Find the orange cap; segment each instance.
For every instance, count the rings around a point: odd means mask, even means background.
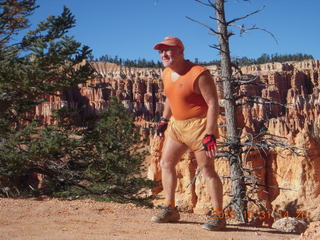
[[[171,36],[166,37],[163,41],[162,41],[156,44],[153,48],[153,49],[160,50],[164,47],[167,46],[174,46],[178,47],[183,50],[184,50],[184,46],[182,42],[179,38]]]

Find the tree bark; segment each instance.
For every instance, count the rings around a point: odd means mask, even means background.
[[[224,7],[225,0],[216,0],[215,3],[217,24],[218,28],[218,37],[220,52],[221,66],[223,85],[224,103],[226,122],[227,137],[229,144],[228,148],[229,154],[229,160],[232,184],[232,198],[231,202],[234,210],[236,212],[237,220],[244,222],[247,222],[246,216],[245,212],[247,208],[246,193],[246,189],[242,167],[241,150],[239,134],[237,130],[236,115],[236,108],[235,95],[233,91],[234,87],[232,81],[232,73],[231,62],[227,24]]]

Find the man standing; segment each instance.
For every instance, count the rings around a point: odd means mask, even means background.
[[[206,180],[208,192],[210,196],[213,209],[213,216],[202,227],[208,230],[220,230],[224,228],[226,224],[224,215],[214,214],[215,213],[222,213],[223,206],[222,205],[223,198],[222,185],[221,181],[215,170],[213,161],[216,151],[216,138],[218,137],[217,120],[219,107],[216,86],[208,70],[200,65],[196,65],[184,58],[184,46],[180,39],[173,37],[167,37],[153,47],[159,51],[162,62],[165,68],[162,74],[166,99],[163,115],[158,126],[157,131],[158,136],[163,137],[166,130],[166,139],[164,144],[160,163],[162,172],[162,183],[165,196],[165,203],[163,209],[151,219],[154,222],[174,222],[180,219],[179,213],[175,206],[175,191],[177,183],[176,169],[176,165],[188,148],[194,151],[198,166]]]

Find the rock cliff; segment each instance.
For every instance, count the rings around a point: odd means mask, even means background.
[[[250,168],[262,168],[254,174],[260,179],[259,184],[270,186],[268,187],[260,186],[260,191],[254,196],[264,200],[266,205],[272,212],[272,216],[276,215],[275,209],[292,217],[307,217],[313,220],[320,220],[320,95],[320,60],[311,60],[301,62],[271,63],[244,67],[240,70],[248,77],[256,77],[257,81],[266,85],[248,85],[241,87],[240,93],[246,96],[255,96],[256,101],[242,106],[237,112],[239,125],[242,129],[242,137],[244,138],[260,129],[262,120],[269,119],[267,127],[270,133],[285,138],[282,140],[291,145],[305,149],[304,155],[295,155],[288,150],[267,152],[255,151],[248,154],[245,164]],[[159,164],[161,143],[158,138],[153,138],[155,124],[153,120],[157,120],[161,115],[165,100],[161,78],[161,69],[143,68],[129,68],[109,63],[91,62],[96,72],[96,77],[77,87],[66,92],[63,99],[52,97],[45,103],[36,108],[35,117],[47,123],[51,122],[51,110],[59,108],[66,104],[70,106],[82,106],[85,110],[81,117],[100,110],[105,107],[108,100],[114,96],[118,97],[126,107],[133,112],[144,138],[149,139],[151,154],[148,175],[152,179],[161,180]],[[187,152],[177,167],[179,181],[177,189],[177,202],[181,209],[200,213],[210,205],[208,196],[204,187],[204,181],[200,173],[195,184],[188,186],[196,171],[196,163],[192,152]],[[224,200],[227,204],[230,192],[229,168],[226,160],[216,160],[216,168],[224,184]],[[209,69],[215,81],[219,80],[219,73],[216,66],[210,66]],[[280,102],[284,105],[275,105],[271,103],[263,105],[258,104],[265,99]],[[223,113],[219,118],[219,125],[224,123]],[[221,127],[219,135],[223,136],[224,132]],[[161,187],[154,191],[159,192]],[[218,95],[222,98],[221,91]]]

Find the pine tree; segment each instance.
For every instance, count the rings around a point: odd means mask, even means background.
[[[86,164],[85,176],[88,183],[88,188],[90,193],[101,198],[124,201],[131,200],[142,200],[142,197],[136,194],[146,189],[152,187],[152,182],[147,180],[141,176],[142,169],[141,166],[145,157],[146,153],[141,137],[134,123],[133,117],[123,105],[116,99],[112,99],[109,103],[108,107],[97,116],[97,121],[94,127],[80,133],[83,137],[81,142],[80,149],[83,149],[81,159],[82,164]]]
[[[141,164],[145,154],[142,150],[138,131],[134,125],[133,120],[123,107],[117,101],[111,101],[108,108],[99,114],[94,114],[83,122],[79,122],[77,118],[81,109],[71,109],[68,105],[54,112],[53,116],[58,124],[45,126],[42,122],[33,120],[33,111],[36,106],[46,101],[49,96],[57,95],[63,98],[63,93],[90,79],[94,71],[86,59],[91,56],[91,51],[88,46],[83,46],[72,37],[67,35],[69,29],[75,26],[76,21],[69,9],[65,7],[60,16],[51,16],[39,24],[35,30],[31,30],[18,42],[13,42],[12,36],[28,26],[27,18],[37,7],[35,1],[25,0],[9,0],[0,2],[0,23],[2,27],[0,33],[0,196],[27,196],[41,194],[47,194],[53,196],[74,198],[91,196],[95,198],[110,199],[121,201],[141,200],[140,191],[152,184],[140,176]],[[42,176],[41,187],[35,180],[34,175]]]
[[[13,36],[29,26],[27,17],[37,8],[36,1],[16,0],[10,0],[0,2],[0,21],[2,27],[0,33],[0,131],[0,185],[9,183],[17,189],[18,184],[23,190],[27,180],[34,172],[33,161],[44,156],[37,152],[52,154],[58,159],[63,153],[58,153],[56,144],[65,142],[57,135],[51,137],[52,127],[40,129],[41,123],[34,121],[32,112],[35,106],[47,100],[50,95],[60,94],[65,89],[78,83],[86,81],[92,73],[89,63],[83,64],[84,60],[89,56],[91,51],[87,46],[83,46],[65,33],[75,25],[75,18],[66,6],[60,16],[51,16],[39,24],[35,30],[30,30],[19,42],[14,42]],[[43,140],[42,145],[35,144],[39,138]]]

